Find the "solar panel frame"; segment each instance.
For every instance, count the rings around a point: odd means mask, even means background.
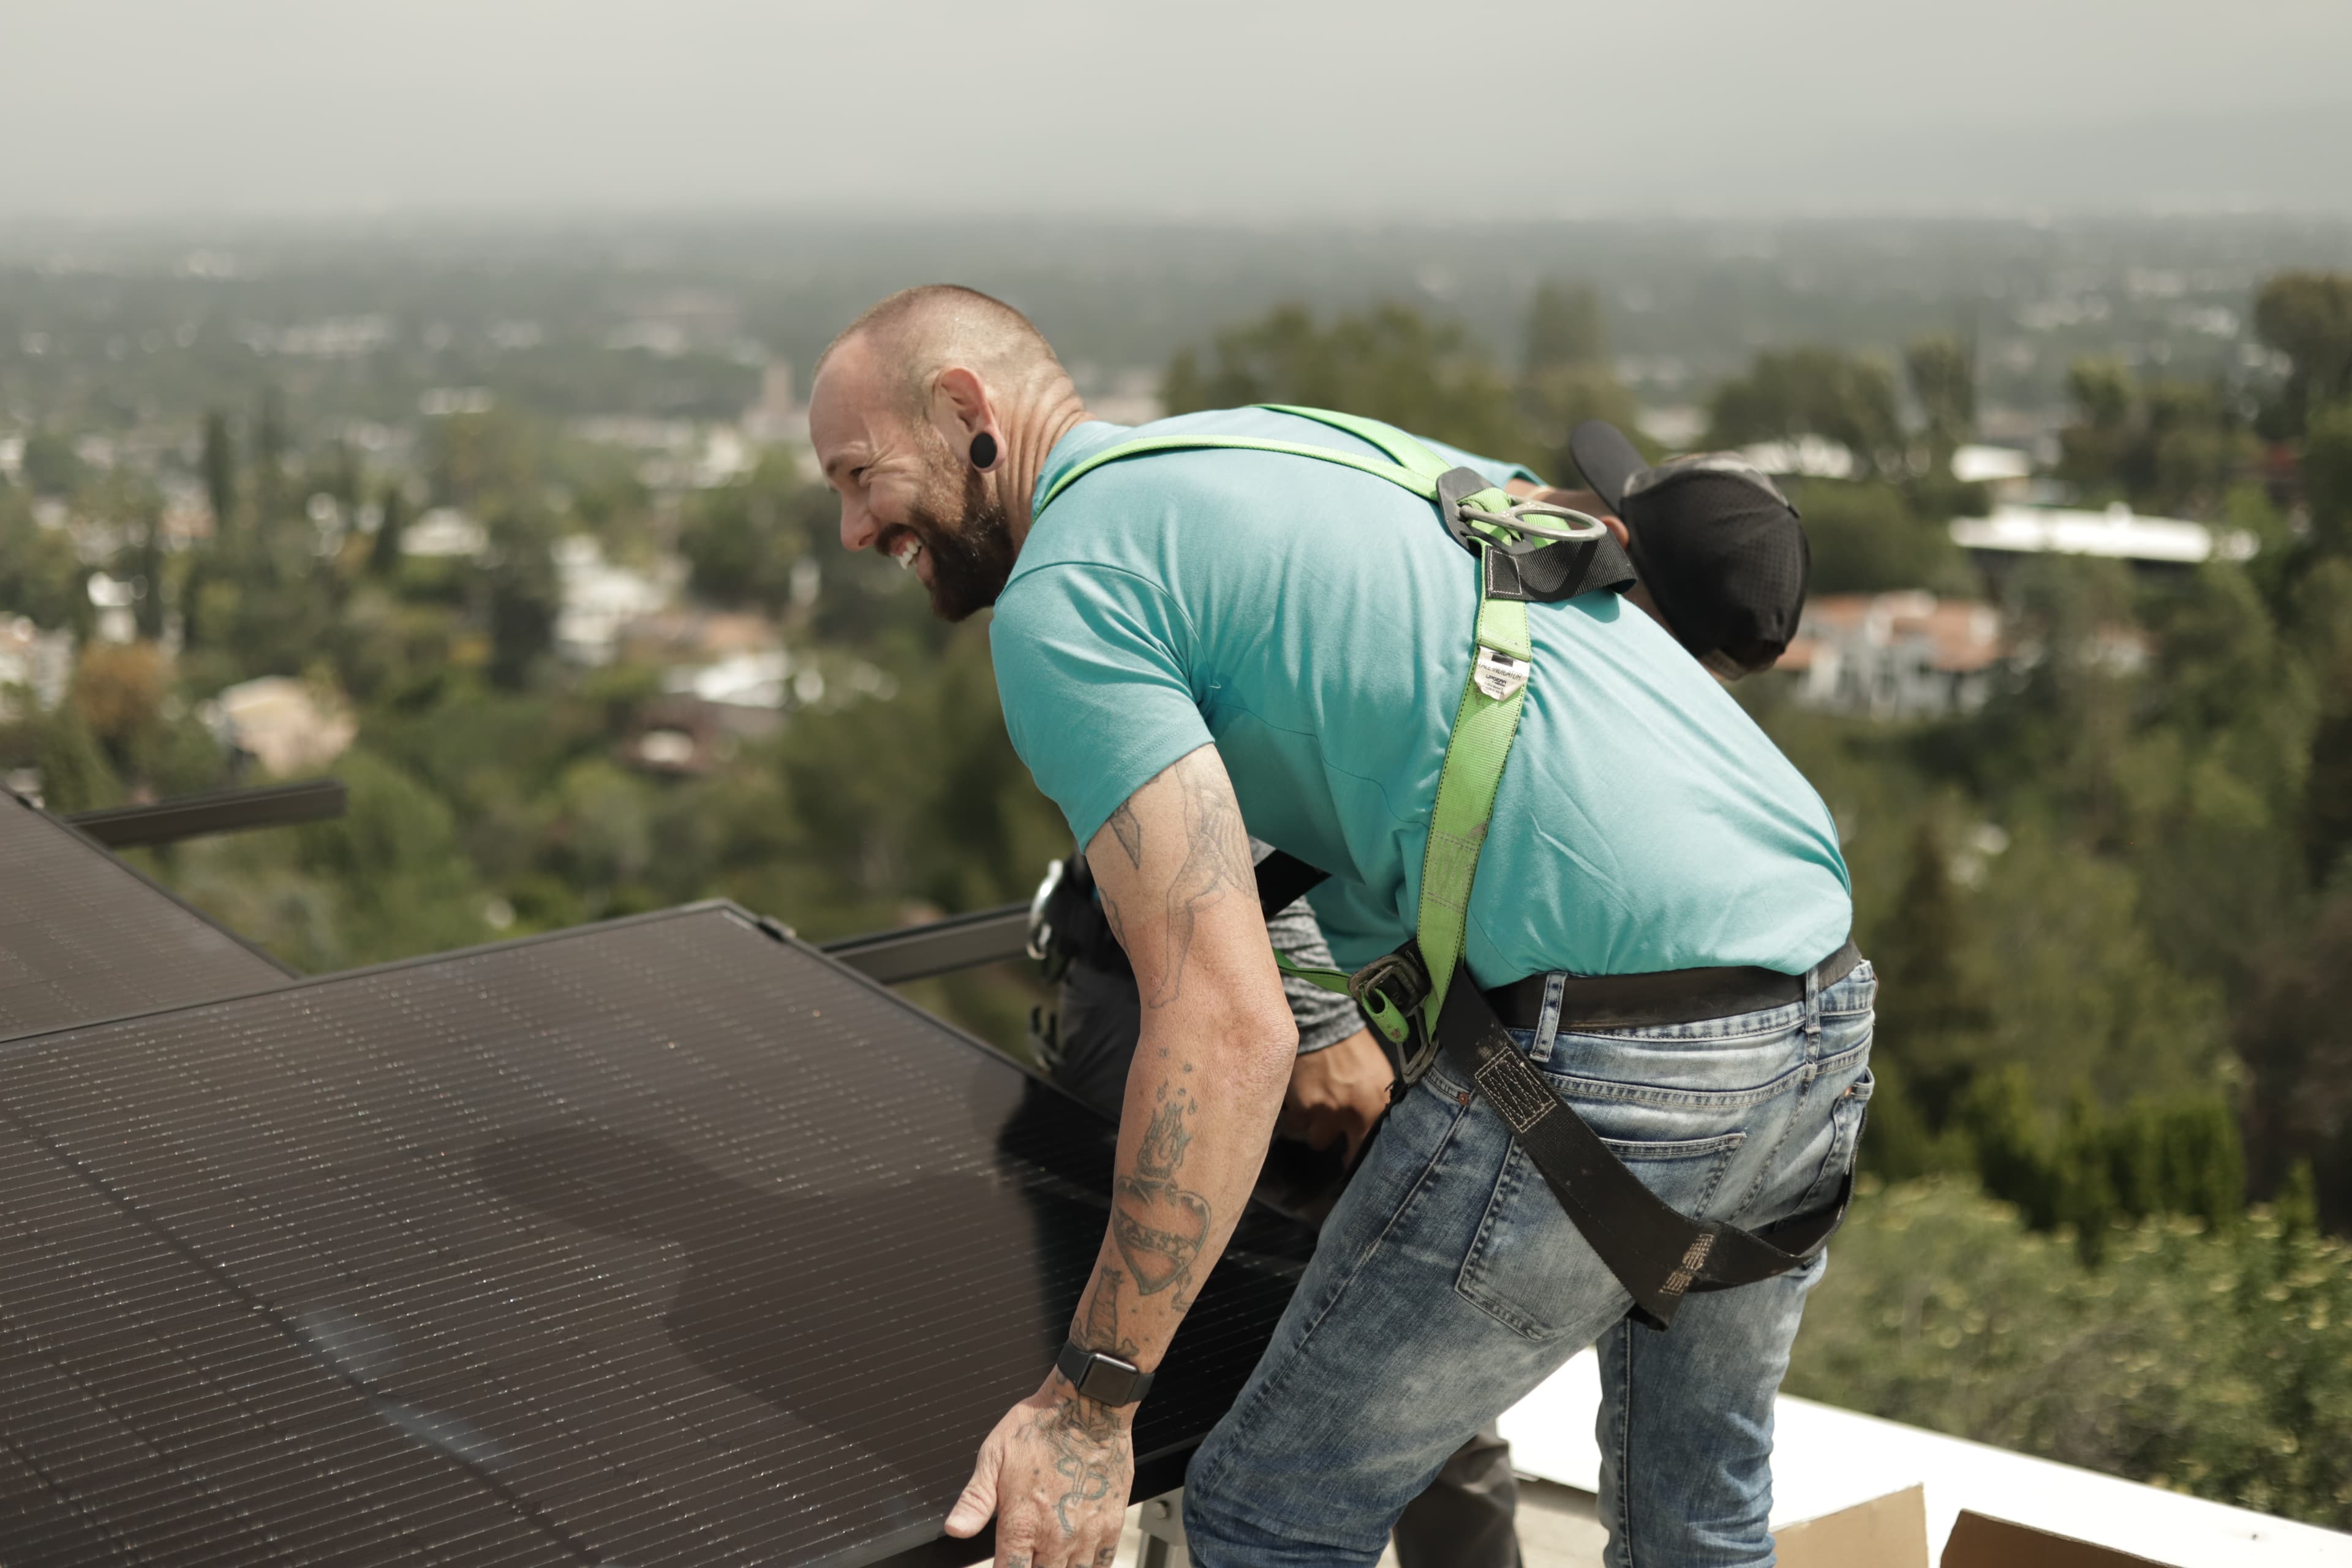
[[[136,1014],[276,989],[296,975],[289,967],[110,853],[93,838],[7,791],[0,791],[0,1042]]]
[[[486,1166],[479,1150],[496,1142],[496,1111],[488,1110],[471,1170],[503,1173],[508,1194],[530,1190],[534,1161],[587,1152],[605,1180],[613,1160],[664,1158],[642,1131],[646,1125],[697,1124],[696,1155],[727,1160],[716,1187],[691,1172],[680,1177],[774,1246],[846,1249],[862,1239],[874,1258],[838,1265],[887,1316],[880,1333],[889,1355],[871,1370],[877,1390],[894,1391],[903,1404],[926,1376],[946,1377],[975,1359],[1005,1370],[984,1396],[959,1391],[962,1423],[992,1418],[1040,1379],[1099,1243],[1113,1130],[1093,1112],[1008,1058],[793,937],[784,928],[721,900],[304,981],[237,1000],[141,1013],[109,1023],[17,1039],[0,1047],[0,1361],[7,1358],[24,1311],[49,1323],[89,1301],[92,1280],[106,1284],[109,1300],[133,1301],[178,1267],[162,1254],[203,1261],[205,1278],[231,1280],[252,1300],[278,1306],[269,1321],[205,1312],[159,1344],[115,1343],[116,1365],[162,1366],[176,1358],[196,1372],[143,1380],[144,1392],[123,1402],[137,1418],[129,1428],[152,1449],[168,1443],[215,1486],[227,1486],[246,1518],[258,1510],[285,1527],[276,1540],[292,1553],[264,1553],[235,1531],[226,1561],[315,1561],[350,1506],[320,1473],[287,1479],[282,1454],[274,1458],[222,1413],[224,1400],[253,1417],[313,1435],[313,1456],[345,1455],[324,1477],[346,1474],[352,1454],[388,1465],[383,1432],[404,1433],[431,1460],[402,1485],[428,1497],[467,1439],[455,1433],[469,1423],[533,1506],[473,1510],[467,1536],[417,1543],[426,1560],[459,1561],[478,1548],[496,1561],[601,1561],[642,1565],[667,1561],[736,1561],[746,1532],[790,1532],[812,1505],[789,1494],[750,1500],[726,1489],[753,1473],[747,1466],[827,1462],[838,1470],[856,1444],[803,1409],[741,1397],[761,1374],[728,1359],[728,1313],[762,1310],[761,1290],[779,1288],[755,1268],[733,1281],[715,1278],[695,1291],[692,1273],[636,1291],[639,1314],[659,1309],[667,1338],[646,1341],[625,1313],[578,1346],[521,1313],[478,1323],[464,1346],[447,1337],[431,1287],[402,1288],[397,1279],[413,1271],[429,1277],[434,1258],[464,1250],[473,1272],[533,1301],[593,1289],[627,1250],[604,1241],[550,1247],[542,1232],[564,1226],[542,1211],[520,1235],[490,1234],[497,1226],[436,1232],[417,1218],[448,1178],[427,1161],[371,1161],[365,1113],[334,1123],[269,1019],[299,1016],[310,1033],[313,1080],[333,1077],[334,1051],[356,1051],[368,1027],[344,1003],[372,987],[397,998],[401,976],[430,969],[396,1009],[403,1022],[425,1032],[469,1026],[446,1003],[479,978],[484,962],[509,966],[504,979],[482,991],[478,1022],[497,1013],[528,1036],[533,1016],[562,1016],[559,1000],[530,976],[529,950],[667,928],[680,954],[722,930],[759,932],[769,949],[803,961],[786,967],[811,978],[816,1011],[843,1010],[830,1032],[863,1033],[865,1061],[849,1065],[797,1040],[781,1045],[803,1076],[825,1080],[805,1090],[854,1099],[863,1091],[856,1068],[907,1063],[915,1038],[932,1037],[919,1070],[962,1086],[944,1100],[937,1082],[918,1089],[933,1114],[949,1102],[995,1119],[993,1133],[971,1143],[972,1129],[909,1120],[906,1138],[868,1166],[907,1180],[877,1187],[835,1184],[845,1195],[823,1213],[795,1214],[787,1237],[763,1192],[775,1187],[781,1155],[760,1142],[761,1123],[745,1120],[747,1101],[773,1099],[772,1087],[728,1081],[727,1071],[678,1072],[679,1058],[586,1038],[531,1048],[540,1089],[613,1110],[596,1093],[633,1095],[634,1130],[616,1141],[577,1147],[554,1137]],[[1306,1229],[1254,1205],[1227,1263],[1213,1275],[1171,1357],[1171,1376],[1139,1420],[1137,1498],[1178,1485],[1185,1459],[1252,1366],[1313,1241]],[[977,1431],[949,1432],[914,1468],[923,1478],[895,1506],[899,1522],[877,1533],[872,1519],[830,1551],[782,1560],[912,1565],[965,1563],[987,1554],[987,1542],[947,1542],[936,1529],[954,1488],[940,1479],[943,1454],[964,1465],[987,1422]],[[1004,1318],[980,1330],[966,1323],[944,1349],[926,1342],[928,1298],[896,1299],[874,1285],[893,1266],[890,1237],[877,1240],[872,1193],[887,1190],[894,1204],[919,1191],[947,1216],[913,1225],[935,1253],[925,1264]],[[677,1048],[717,1061],[732,1048],[739,1068],[751,1059],[727,1032],[741,1028],[740,1000],[678,991],[649,997],[642,972],[620,984],[612,973],[592,978],[636,1007],[641,1024],[661,1015]],[[431,1058],[454,1124],[514,1093],[515,1064],[488,1047]],[[702,1540],[682,1540],[676,1521],[631,1512],[635,1489],[614,1481],[610,1456],[625,1450],[649,1481],[703,1510]],[[141,1518],[184,1516],[195,1507],[185,1491],[146,1478],[120,1519],[110,1509],[102,1523],[134,1548]],[[287,1317],[303,1300],[334,1300],[363,1229],[367,1265],[387,1281],[366,1291],[363,1312]],[[147,1214],[151,1238],[168,1237],[165,1249],[127,1239],[116,1221],[91,1216],[86,1198],[100,1187],[119,1195],[121,1214]],[[144,1117],[140,1139],[100,1147],[92,1110],[105,1105]],[[476,1410],[487,1380],[530,1392],[528,1420],[514,1405],[498,1407],[504,1428]],[[46,1126],[79,1179],[60,1183],[37,1151],[22,1146],[25,1131]],[[122,1435],[84,1418],[66,1456],[121,1451]],[[368,1368],[372,1334],[416,1363],[394,1384]],[[689,1339],[742,1379],[678,1377]],[[413,1061],[379,1051],[373,1071],[422,1080],[422,1047]],[[991,1261],[1017,1249],[1024,1255],[1005,1275],[1031,1268],[1038,1282],[1009,1285],[990,1276]],[[207,1170],[244,1161],[236,1191],[200,1191]],[[278,1068],[204,1089],[205,1071],[236,1075],[231,1063],[270,1060]],[[0,1455],[25,1452],[11,1413],[0,1407]],[[27,1234],[55,1242],[61,1224],[72,1226],[76,1244],[24,1250]],[[720,1427],[733,1434],[728,1464],[715,1461],[709,1436]],[[102,1089],[110,1074],[123,1080],[111,1094],[60,1093],[68,1081]],[[13,1540],[5,1479],[0,1479],[0,1541]],[[605,1050],[615,1083],[598,1089],[594,1052]],[[733,1520],[734,1548],[718,1551],[719,1516]],[[77,1562],[63,1537],[44,1554],[60,1562]],[[201,1553],[152,1554],[142,1560],[176,1563],[200,1560]],[[253,1120],[296,1131],[256,1138]],[[157,1086],[181,1082],[195,1088],[177,1101]],[[236,1029],[237,1050],[203,1038]],[[488,1473],[456,1461],[478,1490]],[[397,1100],[381,1100],[378,1119],[396,1120]],[[647,1078],[647,1058],[671,1074],[665,1082]],[[891,1207],[885,1217],[893,1226],[918,1209]],[[561,952],[539,968],[562,971]],[[641,1429],[656,1410],[661,1431]],[[348,1532],[331,1554],[344,1561]],[[973,1149],[986,1152],[986,1170],[973,1163]],[[514,1533],[517,1520],[530,1527],[528,1538]],[[47,1439],[29,1451],[48,1458]],[[580,1256],[607,1261],[583,1268]],[[826,1405],[825,1421],[846,1418]]]

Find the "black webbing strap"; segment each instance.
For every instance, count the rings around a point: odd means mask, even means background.
[[[1653,1329],[1668,1328],[1685,1294],[1758,1282],[1800,1267],[1819,1251],[1842,1222],[1853,1189],[1850,1171],[1832,1205],[1750,1232],[1724,1221],[1692,1221],[1657,1197],[1548,1084],[1523,1056],[1465,968],[1458,973],[1441,1009],[1436,1034],[1452,1067],[1492,1103],[1577,1229],[1633,1297],[1632,1317]]]
[[[1328,874],[1278,848],[1256,863],[1255,871],[1257,889],[1263,915],[1268,921],[1328,878]]]

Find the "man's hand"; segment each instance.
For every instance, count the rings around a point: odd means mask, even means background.
[[[1297,1057],[1276,1129],[1283,1135],[1298,1139],[1318,1150],[1328,1148],[1335,1139],[1345,1139],[1347,1162],[1351,1167],[1362,1145],[1389,1107],[1389,1090],[1396,1074],[1368,1027],[1324,1049]]]
[[[1009,1411],[984,1442],[972,1476],[946,1521],[949,1536],[971,1538],[994,1515],[997,1519],[995,1568],[1108,1568],[1117,1550],[1133,1478],[1132,1407],[1113,1408],[1079,1396],[1056,1372],[1038,1392]]]

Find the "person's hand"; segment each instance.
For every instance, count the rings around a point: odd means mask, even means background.
[[[1369,1027],[1323,1049],[1297,1057],[1276,1131],[1320,1150],[1338,1139],[1345,1139],[1347,1161],[1351,1166],[1362,1144],[1389,1107],[1389,1093],[1395,1073]]]
[[[1117,1550],[1133,1478],[1132,1406],[1113,1407],[1083,1398],[1055,1372],[1037,1393],[1011,1408],[982,1446],[973,1474],[945,1522],[948,1535],[968,1539],[997,1517],[995,1568],[1109,1568]]]

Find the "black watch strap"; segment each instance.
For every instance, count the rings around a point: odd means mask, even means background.
[[[1066,1340],[1055,1363],[1058,1372],[1084,1397],[1113,1407],[1140,1402],[1149,1392],[1155,1375],[1123,1359],[1083,1348],[1074,1340]]]

